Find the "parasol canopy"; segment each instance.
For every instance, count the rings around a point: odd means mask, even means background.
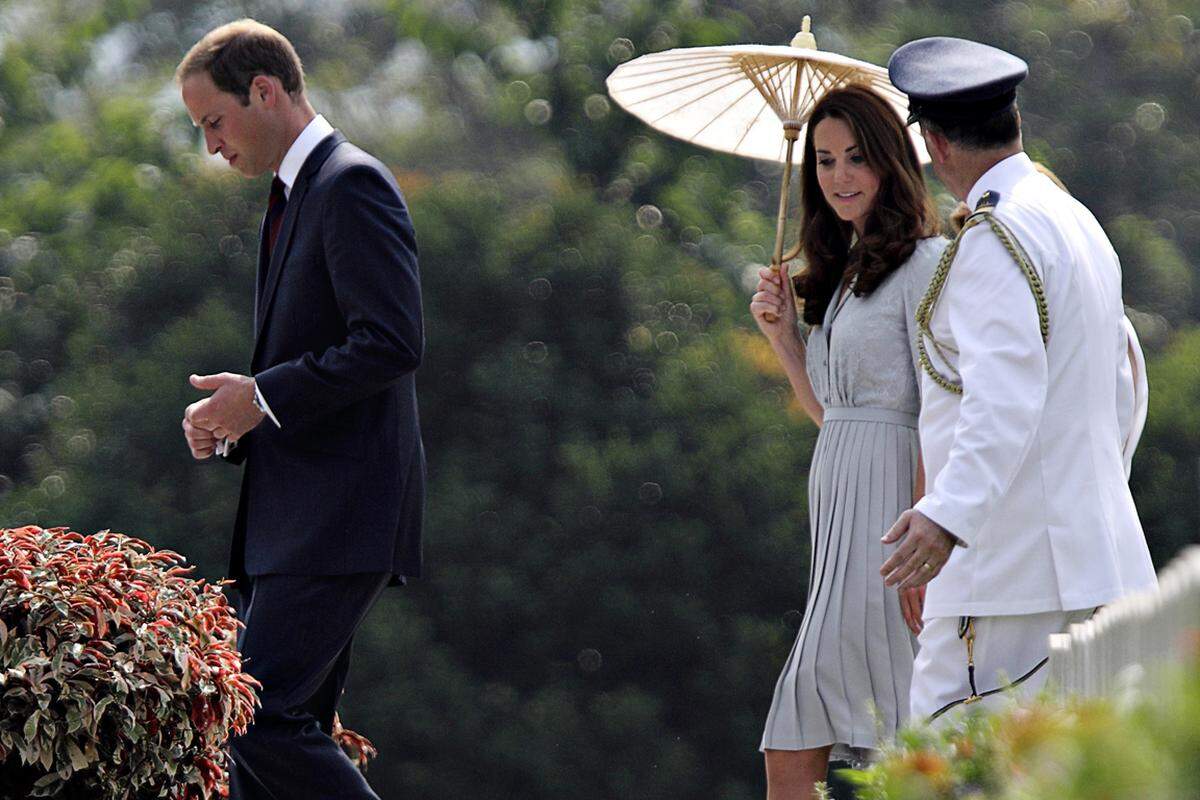
[[[789,146],[783,134],[786,126],[801,136],[815,103],[829,90],[852,83],[868,86],[884,98],[903,121],[908,115],[908,98],[893,86],[884,67],[831,52],[818,50],[806,16],[801,30],[789,46],[743,45],[681,48],[645,55],[617,67],[606,81],[609,94],[622,107],[658,131],[709,149],[757,159],[780,162],[788,161]],[[921,163],[930,162],[922,137],[913,127],[909,132]],[[793,163],[799,163],[800,153],[792,156]]]
[[[810,30],[810,17],[805,15],[800,31],[788,46],[745,45],[681,48],[642,56],[617,67],[605,82],[611,97],[626,110],[659,131],[709,149],[784,164],[772,267],[776,269],[799,253],[799,245],[785,255],[783,247],[793,165],[803,157],[793,147],[804,131],[815,104],[829,91],[852,83],[869,87],[883,97],[903,121],[908,117],[908,98],[891,84],[886,68],[819,49]],[[919,131],[905,127],[921,163],[930,163],[928,153]]]

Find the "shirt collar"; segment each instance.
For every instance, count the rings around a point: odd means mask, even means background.
[[[1033,163],[1026,153],[1022,151],[1001,160],[984,173],[973,186],[967,196],[966,203],[969,209],[974,210],[985,191],[992,190],[1004,197],[1020,178],[1035,170]]]
[[[276,174],[283,183],[285,188],[285,196],[290,196],[291,189],[299,175],[300,170],[310,154],[321,141],[334,131],[333,126],[319,113],[308,124],[294,141],[284,157]]]

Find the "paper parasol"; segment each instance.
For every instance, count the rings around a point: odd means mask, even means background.
[[[774,269],[797,252],[784,257],[783,248],[792,166],[801,156],[793,150],[817,101],[829,90],[854,83],[873,89],[891,105],[902,120],[908,116],[907,97],[890,83],[885,67],[817,49],[808,16],[803,17],[802,31],[794,37],[790,46],[745,45],[680,48],[642,56],[617,67],[607,79],[608,93],[620,106],[659,131],[706,148],[752,158],[784,163],[773,264]],[[930,161],[922,138],[914,129],[910,135],[922,164]]]

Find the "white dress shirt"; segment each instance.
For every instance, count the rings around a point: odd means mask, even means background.
[[[334,132],[334,127],[319,113],[308,124],[297,137],[285,155],[276,174],[285,186],[285,196],[290,196],[290,192],[307,158],[320,142]]]
[[[942,571],[928,586],[925,616],[1005,615],[1091,608],[1155,584],[1155,575],[1126,479],[1122,454],[1119,375],[1129,359],[1119,261],[1101,227],[1085,207],[1038,172],[1023,152],[1000,161],[980,178],[966,199],[972,209],[987,189],[1000,195],[994,214],[1010,229],[1043,279],[1049,315],[1049,339],[1043,344],[1035,301],[1025,276],[987,224],[972,229],[964,237],[929,326],[950,363],[946,365],[930,347],[932,362],[944,373],[961,375],[963,394],[952,394],[923,374],[919,429],[929,492],[915,507],[961,540]]]

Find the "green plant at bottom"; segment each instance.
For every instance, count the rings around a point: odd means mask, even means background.
[[[1193,800],[1200,796],[1200,661],[1159,676],[1137,697],[1060,700],[1044,695],[1030,702],[987,711],[978,706],[935,728],[915,725],[902,732],[896,745],[885,750],[880,761],[867,768],[842,773],[856,788],[860,800],[1146,800]]]

